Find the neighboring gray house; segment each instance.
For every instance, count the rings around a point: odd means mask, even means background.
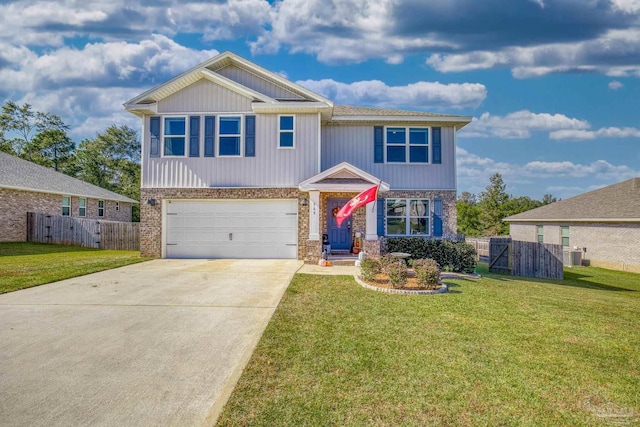
[[[586,264],[607,268],[640,272],[640,178],[634,178],[619,183],[505,218],[510,224],[510,233],[513,239],[518,240],[560,244],[571,249],[578,248],[583,251],[583,258]]]
[[[50,169],[0,151],[0,242],[21,242],[27,239],[27,212],[37,212],[41,213],[129,222],[132,217],[132,205],[139,203],[134,200]]]
[[[321,254],[323,234],[328,234],[332,249],[348,251],[356,242],[371,254],[379,254],[382,241],[387,236],[417,236],[447,238],[456,234],[456,173],[455,132],[470,122],[471,117],[335,105],[332,101],[232,53],[225,52],[142,94],[127,102],[124,108],[142,119],[142,171],[141,252],[143,256],[213,258],[294,258],[315,262]],[[336,226],[334,212],[356,194],[377,184],[381,186],[377,202],[358,209],[342,228]]]

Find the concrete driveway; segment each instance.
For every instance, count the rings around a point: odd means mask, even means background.
[[[156,260],[11,293],[0,295],[0,426],[72,426],[76,425],[171,426],[199,426],[213,423],[226,401],[291,279],[303,263],[293,260]]]

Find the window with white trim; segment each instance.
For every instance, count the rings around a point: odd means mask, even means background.
[[[71,197],[69,196],[62,196],[62,216],[71,216]]]
[[[120,207],[119,202],[116,202],[115,205],[115,211],[119,211],[120,209]]]
[[[536,226],[537,232],[537,242],[539,243],[543,243],[544,238],[543,233],[543,227],[542,225],[538,225]]]
[[[187,133],[186,117],[164,117],[163,124],[163,156],[185,156],[186,137]]]
[[[99,200],[98,203],[98,215],[99,217],[103,217],[104,215],[104,202],[103,200]]]
[[[386,225],[386,235],[391,236],[403,236],[407,235],[422,236],[426,236],[430,234],[430,202],[426,199],[386,199],[386,214],[385,219]]]
[[[569,226],[561,226],[561,243],[563,247],[569,247],[570,243],[570,230]]]
[[[78,205],[79,207],[79,214],[78,212],[79,217],[85,217],[86,215],[86,207],[87,199],[85,198],[80,198],[79,201]]]
[[[218,140],[218,156],[241,156],[242,126],[242,117],[238,116],[220,116],[218,120],[219,125]]]
[[[282,115],[278,117],[279,129],[279,148],[295,148],[295,140],[294,136],[295,132],[295,116],[291,115]]]
[[[391,163],[429,163],[429,128],[423,127],[386,127],[385,140],[386,162]]]

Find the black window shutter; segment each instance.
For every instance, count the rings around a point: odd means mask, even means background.
[[[204,121],[205,126],[204,129],[204,157],[215,157],[215,116],[205,116]]]
[[[442,164],[441,133],[441,127],[433,127],[432,130],[432,148],[433,152],[432,161],[433,164]]]
[[[383,140],[384,126],[374,126],[374,163],[384,163],[384,144]]]
[[[154,116],[150,118],[150,146],[149,157],[160,157],[160,116]]]
[[[384,232],[385,226],[384,228],[385,203],[385,199],[379,198],[376,203],[377,207],[377,235],[380,236],[384,236]]]
[[[443,234],[443,203],[442,199],[434,199],[434,216],[433,220],[434,234],[435,237],[441,237]]]
[[[255,126],[256,116],[245,116],[245,157],[255,157]]]
[[[199,139],[200,131],[200,116],[190,116],[189,133],[189,157],[199,157],[199,153],[200,137]]]

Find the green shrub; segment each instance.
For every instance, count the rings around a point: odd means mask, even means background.
[[[402,261],[395,260],[395,263],[390,263],[387,267],[387,273],[389,277],[389,282],[393,288],[401,288],[405,286],[407,282],[407,268],[406,264]]]
[[[381,272],[381,264],[379,260],[373,259],[367,259],[362,260],[360,266],[362,279],[366,281],[371,281],[377,274]]]
[[[444,240],[427,239],[419,237],[400,237],[396,238],[388,238],[386,248],[387,252],[403,252],[411,254],[412,259],[432,258],[445,270],[468,273],[472,273],[476,266],[476,251],[472,246],[464,242],[455,242]]]
[[[399,259],[388,254],[386,254],[379,259],[380,266],[381,268],[381,272],[388,274],[389,270],[389,267],[399,262]]]
[[[439,281],[440,271],[440,267],[436,261],[432,259],[418,259],[412,261],[412,266],[415,272],[419,287],[425,289],[435,289]]]

